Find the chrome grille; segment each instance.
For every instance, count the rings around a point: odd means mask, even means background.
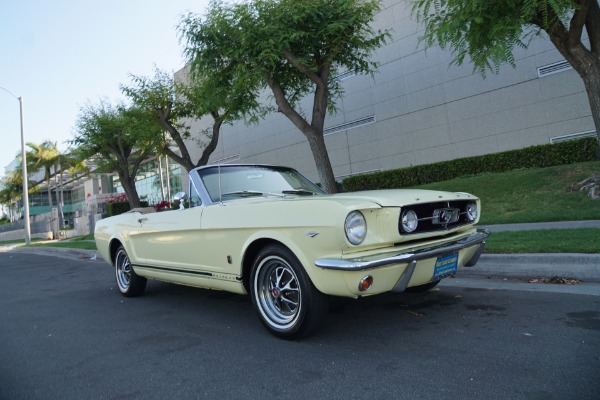
[[[458,201],[452,201],[436,202],[410,205],[402,207],[401,214],[408,210],[414,211],[417,215],[418,223],[417,229],[412,232],[405,232],[402,227],[401,217],[398,223],[398,227],[400,235],[415,234],[439,231],[446,231],[464,225],[471,223],[467,216],[467,206],[474,201],[470,200],[460,200]]]

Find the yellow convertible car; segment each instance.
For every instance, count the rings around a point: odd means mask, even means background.
[[[483,250],[488,231],[474,228],[479,219],[480,203],[478,198],[470,194],[419,190],[380,190],[329,195],[291,168],[259,165],[223,165],[199,167],[190,172],[188,193],[178,193],[173,200],[180,209],[148,213],[143,208],[101,220],[96,224],[95,237],[99,254],[114,267],[119,290],[126,296],[142,295],[148,278],[197,287],[249,294],[260,321],[272,334],[285,339],[300,338],[315,332],[326,320],[330,295],[355,298],[389,292],[422,291],[431,289],[445,277],[455,274],[460,266],[474,266]]]

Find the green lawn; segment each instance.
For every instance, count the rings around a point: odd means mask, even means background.
[[[24,244],[24,239],[16,239],[14,240],[1,241],[0,244],[0,245],[4,245],[19,244],[19,243]],[[35,242],[43,240],[38,238],[37,238],[33,238],[32,237],[31,242]]]
[[[539,169],[519,170],[496,174],[486,174],[461,178],[422,186],[418,188],[469,192],[479,197],[482,201],[482,216],[480,221],[482,225],[512,223],[583,220],[600,220],[600,200],[592,200],[583,193],[570,191],[569,188],[581,181],[600,172],[600,161]],[[487,241],[486,252],[491,253],[600,253],[600,229],[569,229],[565,230],[545,230],[518,232],[496,232]],[[96,250],[92,234],[65,241],[31,245],[78,248]],[[23,239],[0,243],[1,244],[23,243]]]
[[[583,193],[568,191],[571,186],[589,177],[600,173],[600,161],[539,169],[517,170],[504,173],[492,174],[485,174],[420,186],[419,188],[429,189],[467,192],[478,196],[482,202],[482,213],[480,224],[496,224],[600,219],[600,200],[592,200]]]
[[[500,232],[493,233],[486,241],[485,253],[600,253],[600,228],[581,228],[579,229],[535,230],[534,231]]]
[[[47,242],[41,239],[37,238],[32,238],[30,247],[52,247],[75,248],[91,250],[96,250],[96,246],[94,240],[94,234],[88,234],[90,235],[81,236],[73,238],[68,240]],[[19,244],[25,245],[24,239],[17,239],[19,240],[0,241],[0,246],[4,245]],[[45,243],[38,243],[43,242]]]
[[[541,169],[518,170],[495,174],[485,174],[420,186],[419,188],[441,190],[470,192],[482,200],[482,212],[480,225],[494,224],[563,221],[580,220],[600,220],[600,200],[593,200],[583,193],[569,190],[572,186],[589,177],[600,173],[600,161],[596,161]],[[600,253],[600,229],[559,229],[517,232],[496,232],[487,240],[486,253]]]

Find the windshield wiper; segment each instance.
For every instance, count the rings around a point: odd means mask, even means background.
[[[221,196],[233,196],[237,195],[245,197],[254,196],[271,196],[284,197],[284,195],[277,193],[263,192],[251,190],[243,190],[241,191],[235,191],[221,194],[223,195]]]
[[[316,193],[315,192],[303,189],[296,189],[294,190],[283,190],[282,193],[285,194],[289,194],[305,196],[310,196],[318,194]]]

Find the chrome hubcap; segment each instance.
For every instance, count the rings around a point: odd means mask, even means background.
[[[260,264],[254,282],[256,295],[256,299],[260,307],[260,311],[267,321],[279,328],[284,329],[294,324],[297,318],[301,308],[301,293],[298,280],[296,274],[286,261],[279,257],[275,256],[271,256],[264,259]]]
[[[116,276],[118,285],[121,290],[127,290],[130,284],[132,271],[130,262],[128,256],[124,250],[120,250],[117,255],[115,263],[116,269]]]

